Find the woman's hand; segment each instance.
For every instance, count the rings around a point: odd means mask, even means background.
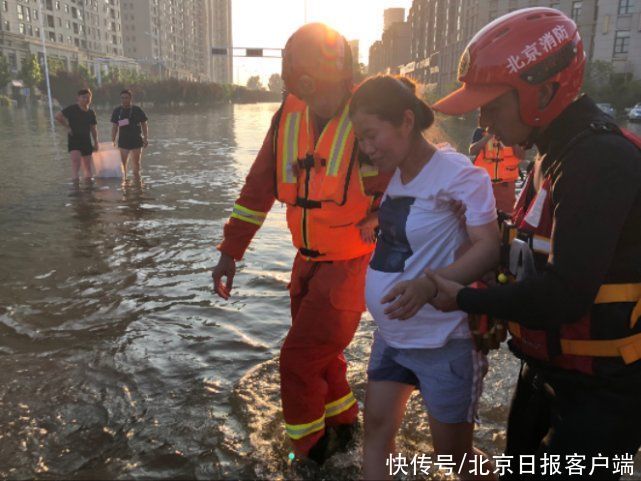
[[[364,218],[356,224],[356,227],[359,228],[361,237],[364,242],[369,243],[374,243],[376,240],[376,229],[378,226],[378,212],[371,212]]]
[[[459,310],[459,307],[456,300],[458,293],[464,286],[454,281],[449,280],[427,269],[426,268],[425,275],[436,285],[436,294],[433,299],[429,301],[434,307],[444,312]]]
[[[381,299],[381,303],[386,304],[395,301],[386,308],[384,312],[391,319],[405,320],[412,317],[427,303],[433,298],[436,292],[436,288],[434,282],[426,276],[421,276],[413,280],[403,281],[398,283]]]

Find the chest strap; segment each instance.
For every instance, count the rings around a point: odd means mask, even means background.
[[[641,333],[624,338],[611,340],[584,340],[560,339],[562,354],[570,355],[596,357],[621,357],[626,364],[630,364],[641,359]],[[593,304],[600,304],[630,302],[637,302],[631,314],[630,325],[633,329],[641,315],[641,283],[632,283],[628,284],[606,284],[601,286]],[[521,338],[520,325],[514,322],[508,322],[508,329],[514,337]]]

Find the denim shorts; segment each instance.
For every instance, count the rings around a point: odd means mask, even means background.
[[[443,347],[432,349],[399,349],[388,346],[377,330],[372,347],[368,369],[368,382],[391,381],[416,386],[420,391],[429,414],[442,423],[470,423],[476,421],[478,403],[482,392],[483,379],[488,367],[486,356],[476,350],[471,339],[451,339]]]

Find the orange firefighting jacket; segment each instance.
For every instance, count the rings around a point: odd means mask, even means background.
[[[251,168],[229,220],[224,229],[224,241],[217,247],[220,251],[240,259],[276,199],[286,204],[288,225],[292,234],[292,243],[307,260],[323,261],[352,259],[370,253],[374,246],[362,241],[356,224],[370,212],[384,191],[392,175],[379,173],[374,167],[360,159],[346,105],[328,122],[320,133],[316,132],[311,112],[301,100],[289,94],[273,118],[271,128],[255,161]]]

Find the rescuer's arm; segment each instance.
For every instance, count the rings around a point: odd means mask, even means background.
[[[501,319],[515,320],[528,327],[539,328],[574,322],[588,311],[601,284],[605,282],[630,211],[641,195],[641,154],[628,142],[615,135],[601,135],[587,140],[578,145],[564,159],[561,172],[553,186],[554,212],[554,225],[552,233],[552,249],[544,273],[517,283],[480,290],[465,288],[457,291],[450,285],[438,285],[456,296],[458,306],[466,312],[478,314],[486,313]]]
[[[234,205],[231,217],[224,227],[224,237],[222,241],[217,247],[221,254],[217,265],[213,268],[212,275],[215,292],[221,297],[225,299],[229,298],[236,270],[236,261],[242,258],[253,237],[264,221],[275,200],[275,160],[273,152],[273,122],[272,127],[267,134],[260,150],[247,176],[239,197]],[[222,277],[226,277],[226,283],[222,282]]]

